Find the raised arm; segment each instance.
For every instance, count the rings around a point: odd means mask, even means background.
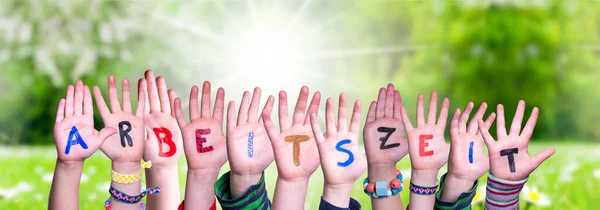
[[[271,120],[270,110],[263,112],[262,117],[275,154],[275,159],[278,171],[278,175],[273,200],[273,209],[304,209],[305,198],[309,180],[311,175],[317,168],[320,162],[319,155],[316,142],[309,122],[311,113],[317,113],[320,101],[320,92],[315,92],[307,111],[307,103],[309,95],[308,87],[304,86],[301,89],[295,108],[291,125],[288,116],[287,96],[285,91],[279,92],[279,120],[281,132],[276,130]]]
[[[107,189],[112,194],[118,191],[131,196],[136,196],[140,194],[142,169],[140,163],[143,155],[144,133],[143,112],[145,101],[145,94],[138,89],[138,105],[135,114],[132,111],[130,96],[130,85],[127,79],[122,79],[122,108],[119,102],[115,78],[111,75],[108,79],[108,93],[111,109],[108,108],[100,90],[96,85],[93,89],[97,107],[106,126],[118,128],[119,132],[109,137],[100,148],[108,158],[112,160],[111,175],[111,190]],[[139,202],[124,202],[112,196],[110,198],[110,206],[114,209],[129,209],[133,210],[141,208]],[[143,83],[144,79],[140,79],[139,84]]]
[[[181,99],[175,98],[175,112],[178,123],[181,129],[184,142],[183,142],[188,168],[186,183],[184,209],[208,209],[215,203],[214,192],[214,185],[216,181],[220,170],[227,160],[227,153],[226,142],[222,127],[223,123],[224,93],[223,88],[219,88],[216,95],[216,99],[212,116],[210,107],[211,97],[211,84],[207,81],[205,81],[202,88],[202,93],[200,111],[198,111],[198,87],[194,85],[191,89],[189,101],[189,109],[190,123],[186,120],[181,107]]]
[[[182,139],[181,132],[176,120],[172,103],[176,97],[174,90],[167,91],[166,83],[163,77],[155,78],[154,73],[149,70],[145,72],[145,80],[139,86],[147,96],[147,102],[144,111],[144,123],[146,130],[146,138],[144,148],[143,158],[147,161],[152,161],[153,165],[150,169],[146,170],[146,188],[151,188],[160,187],[161,193],[147,196],[147,209],[151,210],[158,209],[176,209],[180,202],[180,193],[178,171],[177,164],[182,147]]]
[[[360,205],[357,201],[350,198],[351,191],[354,183],[362,174],[366,170],[367,164],[365,155],[360,150],[358,142],[360,130],[361,116],[361,101],[355,101],[350,127],[348,129],[347,108],[347,98],[345,93],[341,93],[339,99],[338,120],[336,125],[334,117],[334,112],[333,99],[328,98],[326,104],[326,132],[324,136],[320,129],[316,113],[311,113],[310,118],[311,125],[318,147],[325,182],[320,209],[360,209]]]
[[[368,187],[367,191],[372,195],[371,198],[372,208],[376,210],[381,209],[403,209],[402,201],[397,190],[401,190],[403,187],[396,187],[395,193],[387,194],[388,190],[392,193],[392,187],[388,185],[380,186],[379,191],[374,188],[377,182],[384,183],[390,183],[399,177],[397,173],[396,163],[408,154],[408,144],[405,135],[404,125],[401,118],[401,111],[402,103],[400,94],[391,83],[385,88],[381,88],[379,91],[378,99],[370,104],[363,132],[364,142],[368,166],[368,177],[365,187]],[[399,179],[401,183],[404,181]]]
[[[118,131],[112,127],[106,127],[98,132],[94,127],[92,97],[89,88],[83,85],[83,81],[77,81],[75,87],[69,85],[67,89],[66,99],[61,99],[58,106],[54,130],[54,138],[56,145],[58,155],[51,188],[49,198],[48,208],[52,210],[73,209],[79,209],[79,188],[84,160],[96,152],[107,138]]]
[[[516,112],[511,125],[509,134],[506,131],[504,113],[504,108],[501,104],[497,106],[497,140],[496,142],[485,127],[485,122],[479,119],[479,130],[483,136],[489,152],[490,173],[488,179],[485,208],[497,210],[511,210],[519,208],[519,193],[526,182],[529,175],[544,161],[554,154],[555,150],[552,148],[547,148],[538,153],[534,156],[530,157],[528,151],[528,144],[533,132],[539,113],[538,107],[534,107],[532,112],[525,126],[521,131],[521,129],[525,108],[525,102],[521,100],[518,104]]]
[[[438,184],[437,176],[440,168],[448,161],[449,145],[446,143],[444,133],[446,125],[449,106],[449,100],[445,98],[442,105],[441,111],[436,124],[437,106],[438,97],[436,92],[432,92],[428,112],[427,122],[425,121],[424,108],[424,96],[420,94],[417,100],[417,127],[413,128],[409,119],[405,107],[402,108],[402,116],[405,128],[407,130],[409,142],[409,149],[412,171],[410,186],[410,200],[409,209],[433,209],[435,201],[434,195],[436,192]]]

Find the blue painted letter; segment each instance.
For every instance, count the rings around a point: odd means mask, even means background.
[[[80,144],[83,149],[87,149],[88,147],[80,135],[77,128],[74,126],[73,126],[70,132],[67,143],[65,151],[65,154],[69,154],[71,146],[73,146],[77,144]]]
[[[474,163],[473,158],[473,152],[474,142],[470,142],[469,149],[469,161],[472,165],[473,161]]]
[[[342,152],[347,153],[349,157],[348,158],[345,162],[338,162],[337,165],[340,166],[345,167],[349,165],[354,161],[354,157],[351,151],[341,147],[343,145],[352,143],[350,139],[345,139],[343,140],[342,140],[336,144],[336,150]]]

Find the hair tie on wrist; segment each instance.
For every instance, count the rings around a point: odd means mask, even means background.
[[[421,195],[433,195],[436,193],[438,185],[439,185],[439,180],[437,181],[435,186],[423,186],[415,185],[415,184],[411,182],[410,185],[410,189],[411,193],[413,193]]]
[[[403,183],[402,181],[403,177],[401,171],[396,169],[396,178],[391,180],[389,183],[385,181],[377,181],[374,183],[369,183],[368,177],[363,181],[364,188],[364,192],[369,196],[376,198],[383,198],[395,195],[402,191],[403,187]]]
[[[105,204],[105,206],[104,204],[106,210],[111,210],[110,201],[110,197],[106,199]],[[140,209],[142,210],[146,210],[146,207],[144,203],[142,202],[140,202]]]
[[[142,168],[150,168],[152,167],[152,163],[151,160],[147,161],[147,162],[143,160],[142,159],[141,164]]]
[[[132,196],[120,191],[116,189],[111,185],[111,186],[109,190],[110,195],[116,200],[119,201],[126,203],[136,203],[140,202],[141,199],[147,195],[152,194],[159,194],[161,193],[161,189],[159,187],[146,189],[144,190],[139,194],[135,196]]]

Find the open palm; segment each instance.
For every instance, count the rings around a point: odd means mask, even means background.
[[[88,87],[83,85],[83,81],[77,81],[75,89],[71,84],[67,89],[66,99],[61,99],[58,106],[54,130],[54,137],[57,148],[58,158],[61,161],[82,161],[94,154],[109,136],[115,134],[117,130],[111,127],[106,127],[99,132],[94,129],[92,96]]]
[[[319,158],[319,154],[312,130],[311,125],[308,123],[311,112],[317,114],[320,101],[320,93],[316,92],[313,96],[310,106],[306,109],[309,92],[308,87],[304,86],[301,90],[295,109],[291,126],[290,127],[288,116],[287,96],[284,90],[279,93],[279,118],[281,133],[278,133],[271,120],[271,109],[266,109],[262,114],[264,125],[272,144],[275,155],[275,161],[277,165],[279,177],[288,180],[299,178],[307,178],[311,176],[317,168],[320,162]],[[272,100],[270,105],[265,107],[272,107]]]
[[[339,99],[338,122],[336,127],[334,116],[333,99],[329,98],[326,103],[326,132],[325,137],[322,133],[318,123],[317,115],[313,112],[310,116],[311,126],[317,143],[326,184],[330,185],[351,184],[355,182],[363,173],[366,170],[367,164],[365,155],[361,152],[358,143],[360,129],[361,101],[355,101],[352,118],[349,130],[347,124],[347,105],[345,93],[341,93]]]
[[[244,92],[236,121],[235,110],[235,105],[233,101],[229,102],[227,110],[227,152],[232,172],[236,174],[261,174],[274,160],[272,148],[267,138],[262,119],[258,119],[258,112],[261,94],[261,90],[257,87],[254,92],[250,103],[250,94],[248,91]],[[265,110],[270,103],[272,107],[273,97],[269,97],[267,104]]]
[[[521,100],[518,105],[509,133],[506,132],[504,114],[504,108],[501,104],[497,106],[497,111],[498,115],[497,120],[497,141],[489,134],[488,130],[483,127],[485,123],[479,120],[479,129],[483,136],[489,151],[491,173],[498,178],[511,181],[516,181],[524,179],[544,161],[555,153],[553,148],[547,148],[538,153],[534,157],[530,157],[528,151],[528,144],[534,129],[540,111],[535,107],[532,112],[530,117],[522,131],[521,128],[525,107],[525,102]]]
[[[198,109],[198,86],[193,86],[190,93],[189,112],[191,123],[187,122],[181,108],[181,102],[179,98],[175,99],[175,112],[177,120],[182,132],[184,149],[189,170],[194,170],[212,168],[219,170],[227,160],[227,151],[225,137],[222,130],[223,120],[224,96],[224,90],[221,88],[218,89],[212,117],[210,112],[211,88],[210,84],[207,80],[203,85],[201,104],[201,110],[199,114]]]

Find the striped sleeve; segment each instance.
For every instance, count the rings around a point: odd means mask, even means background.
[[[246,193],[238,198],[234,199],[231,193],[230,186],[230,172],[227,172],[218,179],[214,187],[214,191],[218,201],[221,206],[223,210],[271,210],[271,203],[267,195],[266,187],[264,177],[264,171],[259,182],[254,185],[252,185]]]
[[[323,199],[323,197],[321,197],[321,200],[319,206],[319,210],[360,210],[361,208],[361,206],[359,202],[352,198],[350,198],[349,204],[347,208],[338,207],[334,205]]]
[[[437,210],[471,210],[471,203],[476,193],[476,190],[478,185],[478,181],[476,181],[471,189],[467,192],[461,193],[457,200],[454,202],[445,202],[440,200],[441,195],[443,190],[444,190],[444,183],[446,175],[445,173],[441,178],[440,186],[440,190],[436,193],[436,199],[434,209]]]
[[[526,182],[528,178],[518,181],[511,181],[503,180],[494,176],[490,173],[488,176],[486,195],[485,210],[512,210],[519,209],[519,194]]]

